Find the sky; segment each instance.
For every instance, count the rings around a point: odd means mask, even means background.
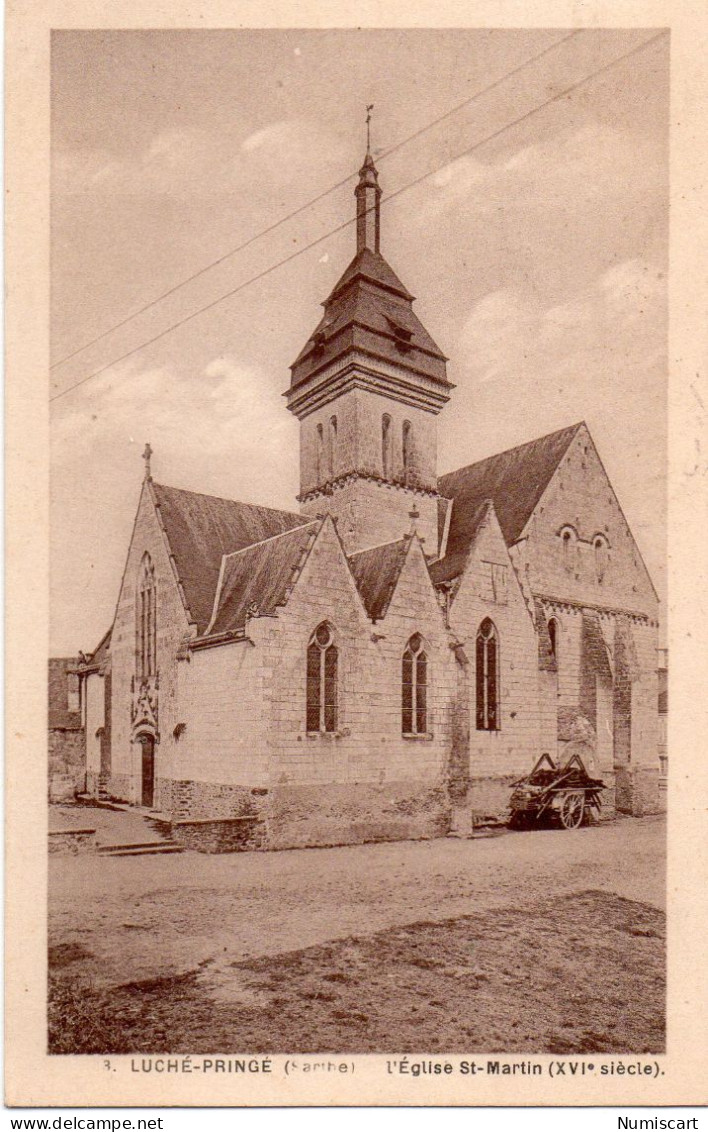
[[[382,187],[382,252],[417,300],[415,310],[449,360],[454,399],[438,419],[440,474],[582,419],[586,420],[660,595],[665,596],[668,170],[668,35],[610,65],[656,35],[656,30],[377,30],[55,31],[52,37],[52,397],[82,383],[51,403],[51,655],[91,651],[111,624],[144,470],[141,452],[150,440],[154,479],[173,486],[294,510],[298,484],[298,425],[284,407],[290,366],[319,320],[320,306],[354,254],[354,225],[354,202],[353,191],[365,146],[364,107],[373,102],[372,143]],[[218,299],[315,241],[315,245],[226,299]],[[226,254],[300,208],[296,216],[234,255]],[[128,317],[199,271],[201,275],[134,318]],[[347,178],[345,183],[308,208],[301,207]],[[211,302],[210,310],[168,329]]]

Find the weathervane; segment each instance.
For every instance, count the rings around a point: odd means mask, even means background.
[[[154,453],[149,442],[147,442],[143,454],[143,458],[145,462],[145,479],[150,481],[151,477],[150,457]]]
[[[374,104],[368,104],[366,108],[367,113],[366,114],[367,140],[367,153],[370,153],[370,132],[371,112],[374,108]]]

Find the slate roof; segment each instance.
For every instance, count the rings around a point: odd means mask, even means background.
[[[385,615],[405,560],[410,536],[384,545],[361,551],[350,556],[348,561],[362,600],[369,616],[373,620],[378,620]]]
[[[356,277],[361,276],[388,289],[397,293],[410,302],[415,301],[413,297],[381,254],[366,247],[356,254],[333,289],[327,301],[328,303]]]
[[[98,671],[107,658],[108,658],[112,636],[112,625],[101,639],[98,645],[94,651],[86,657],[83,663],[80,657],[77,663],[77,668],[83,673],[90,671]]]
[[[459,576],[464,571],[470,548],[473,543],[479,528],[490,506],[490,500],[484,500],[479,504],[471,508],[464,516],[464,537],[458,537],[455,545],[451,550],[452,524],[455,520],[455,503],[453,506],[446,554],[438,561],[429,564],[429,571],[434,584],[451,581]]]
[[[435,565],[448,577],[454,577],[463,568],[468,550],[480,520],[480,507],[488,500],[492,502],[506,543],[510,545],[519,538],[571,442],[582,426],[581,422],[460,469],[438,478],[439,495],[453,500],[453,506],[446,554],[443,563],[447,563],[446,569],[440,564]]]
[[[200,635],[205,631],[211,619],[216,589],[223,557],[288,530],[303,526],[308,520],[297,514],[168,487],[152,482],[152,489],[191,617],[196,623]]]
[[[209,635],[240,629],[245,625],[248,608],[254,601],[259,614],[272,614],[287,598],[291,586],[322,523],[319,519],[270,538],[225,557],[215,616],[209,628]]]
[[[291,387],[296,386],[307,379],[315,369],[319,369],[350,350],[359,349],[407,366],[449,387],[445,372],[446,357],[426,330],[411,307],[413,299],[381,254],[364,247],[354,258],[324,304],[325,311],[318,325],[293,365]]]

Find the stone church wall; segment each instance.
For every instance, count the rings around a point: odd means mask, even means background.
[[[171,809],[174,827],[193,847],[214,852],[214,820],[235,823],[233,833],[220,839],[221,849],[248,833],[248,847],[278,848],[441,836],[449,827],[450,808],[447,781],[456,662],[419,545],[413,544],[385,618],[374,626],[365,613],[332,525],[324,526],[287,604],[276,616],[256,618],[248,623],[249,641],[196,651],[182,669],[180,701],[187,724],[176,746]],[[338,730],[332,734],[306,733],[306,648],[313,630],[325,619],[334,627],[339,651]],[[430,667],[429,734],[411,740],[401,735],[401,661],[405,645],[415,631],[425,638]]]
[[[450,812],[447,777],[455,677],[454,660],[441,613],[418,544],[412,546],[386,616],[373,626],[365,613],[332,527],[326,525],[313,549],[289,603],[277,620],[258,622],[259,642],[269,686],[263,711],[269,720],[269,742],[272,764],[269,844],[271,848],[439,836],[449,828]],[[339,708],[337,733],[308,735],[305,728],[306,650],[311,633],[323,619],[332,622],[339,646]],[[401,662],[405,645],[415,631],[424,637],[430,665],[429,733],[409,740],[401,734]]]
[[[356,479],[335,488],[330,495],[319,495],[303,504],[303,514],[314,517],[320,514],[332,514],[337,520],[338,530],[347,554],[397,540],[403,537],[411,528],[410,512],[414,509],[420,514],[416,522],[416,528],[429,554],[437,553],[437,503],[435,497],[413,492],[395,484]]]
[[[303,493],[309,491],[331,478],[357,473],[362,477],[337,486],[330,492],[305,501],[302,511],[309,516],[328,513],[338,519],[338,530],[347,554],[401,538],[411,528],[410,512],[414,507],[419,513],[417,528],[429,554],[437,553],[437,505],[435,497],[403,488],[403,422],[409,422],[407,483],[413,488],[436,492],[436,417],[429,412],[362,389],[355,389],[303,419],[301,426],[301,480]],[[390,463],[386,482],[381,482],[384,476],[382,434],[382,421],[385,413],[390,419]],[[330,417],[337,416],[337,433],[331,474],[329,470]],[[323,451],[319,451],[318,426],[322,427]]]
[[[467,801],[475,818],[501,817],[507,812],[511,782],[531,769],[534,762],[549,745],[548,712],[544,712],[539,695],[538,646],[532,618],[520,588],[496,519],[490,515],[478,533],[467,567],[451,609],[450,625],[463,644],[469,675],[469,786]],[[476,730],[476,634],[485,617],[491,619],[498,634],[500,674],[500,725],[497,731]],[[502,573],[496,572],[497,586],[495,590],[492,566],[502,568]]]
[[[583,428],[578,432],[539,504],[523,538],[513,550],[531,592],[584,606],[642,613],[655,623],[658,619],[658,601],[630,531],[587,430]],[[596,535],[607,541],[607,550],[596,554],[593,544]],[[566,546],[560,533],[567,529],[571,536]]]
[[[159,675],[158,738],[155,748],[157,791],[155,806],[169,808],[171,801],[172,757],[175,746],[174,729],[179,721],[177,698],[177,665],[176,655],[189,627],[164,539],[148,489],[145,484],[141,497],[117,607],[111,642],[112,698],[111,774],[106,788],[112,796],[133,803],[141,801],[141,746],[133,741],[131,714],[131,682],[136,670],[136,591],[141,562],[146,551],[150,554],[155,570],[157,589],[157,667]]]
[[[658,807],[658,758],[657,657],[659,604],[633,539],[587,430],[580,429],[543,497],[525,537],[511,550],[527,589],[543,599],[547,613],[558,620],[558,700],[562,738],[563,723],[572,711],[587,717],[598,733],[602,777],[611,784],[606,800],[611,806],[612,788],[616,778],[617,808],[629,812],[649,812]],[[606,688],[583,663],[583,612],[595,614],[612,655],[617,622],[627,622],[633,642],[633,673],[626,672],[613,654],[614,673]],[[592,543],[598,534],[607,540],[607,549],[598,555]],[[571,538],[566,546],[560,532],[571,527]]]
[[[382,421],[384,414],[390,418],[390,464],[388,473],[391,480],[402,480],[404,472],[403,461],[403,421],[411,423],[408,441],[408,467],[410,483],[414,486],[435,490],[437,483],[436,463],[437,459],[436,417],[430,412],[363,389],[354,389],[303,418],[301,425],[300,465],[301,471],[301,492],[307,493],[330,479],[357,471],[365,475],[383,477]],[[330,422],[333,415],[337,420],[336,442],[333,447],[330,462]],[[402,531],[392,533],[391,539],[399,537]],[[319,427],[322,431],[322,443],[318,436]]]
[[[261,815],[269,781],[269,769],[264,706],[264,669],[261,652],[248,640],[192,652],[190,661],[182,663],[180,669],[180,702],[185,728],[175,745],[170,813],[175,820],[233,819]],[[196,830],[194,836],[204,834],[205,830]]]

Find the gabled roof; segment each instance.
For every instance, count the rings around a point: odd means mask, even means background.
[[[288,530],[303,526],[308,520],[297,514],[201,494],[152,483],[151,487],[191,618],[197,625],[198,633],[202,635],[210,621],[223,557]]]
[[[581,422],[445,475],[438,479],[438,490],[441,495],[452,500],[452,512],[446,554],[442,562],[449,563],[447,575],[454,578],[452,563],[463,569],[466,554],[480,519],[480,506],[487,500],[492,501],[506,544],[511,545],[519,538],[571,442],[582,426]]]
[[[83,653],[77,662],[77,669],[84,673],[99,671],[101,667],[108,658],[112,636],[112,625],[101,639],[95,650],[87,656]]]
[[[218,634],[242,628],[245,624],[249,608],[253,602],[259,615],[271,614],[286,601],[294,580],[322,524],[320,519],[270,538],[224,557],[219,590],[216,597],[214,616],[208,630],[209,634]]]
[[[386,612],[405,561],[407,550],[411,540],[408,536],[402,539],[353,554],[348,560],[358,590],[369,617],[373,620],[381,619]]]

